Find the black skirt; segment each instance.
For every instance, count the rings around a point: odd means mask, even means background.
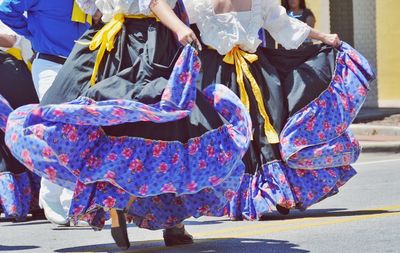
[[[334,58],[335,54],[333,49],[329,47],[318,45],[301,48],[303,49],[290,51],[284,50],[262,49],[260,47],[256,53],[258,57],[257,61],[249,65],[250,70],[260,87],[264,99],[264,103],[272,125],[279,134],[283,128],[288,118],[305,106],[321,94],[329,85],[335,65]],[[281,160],[279,144],[270,144],[267,139],[263,129],[264,124],[264,120],[258,112],[257,102],[251,89],[249,81],[245,79],[245,87],[250,100],[250,114],[252,118],[253,128],[253,140],[247,153],[244,159],[247,173],[254,174],[257,170],[261,170],[263,165],[269,162],[277,160]],[[215,50],[207,48],[201,51],[200,58],[208,63],[203,66],[203,78],[201,82],[201,87],[204,88],[213,83],[220,83],[227,86],[238,95],[240,94],[236,76],[235,66],[223,62],[224,57]]]
[[[77,44],[52,85],[41,102],[42,105],[55,104],[71,101],[81,96],[88,97],[97,101],[112,99],[127,99],[149,104],[153,104],[159,102],[176,61],[181,52],[181,48],[171,31],[155,19],[127,19],[120,34],[115,42],[113,51],[105,55],[100,66],[97,82],[94,86],[89,85],[95,62],[97,51],[91,52],[88,46]],[[222,120],[200,92],[197,92],[196,106],[189,117],[177,121],[159,124],[148,122],[127,123],[103,128],[109,136],[131,136],[168,141],[178,140],[185,143],[190,139],[201,135],[209,130],[217,128],[223,124]],[[101,27],[96,27],[87,32],[79,41],[89,42]]]

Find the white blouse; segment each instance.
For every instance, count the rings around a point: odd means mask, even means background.
[[[138,14],[147,15],[151,14],[150,4],[152,0],[76,0],[79,6],[87,13],[93,15],[97,9],[103,14],[102,21],[106,22],[110,21],[116,14],[135,15],[140,15]],[[165,0],[173,9],[175,7],[177,0]]]
[[[21,36],[17,34],[11,29],[3,23],[0,20],[0,32],[1,34],[10,35],[16,36],[16,42],[13,47],[18,49],[21,51],[22,57],[25,62],[27,62],[32,58],[33,54],[33,53],[30,41]],[[9,49],[7,48],[0,48],[1,50],[6,51]]]
[[[306,24],[296,19],[290,17],[286,14],[286,10],[279,4],[278,0],[252,0],[252,7],[250,11],[232,12],[217,14],[215,13],[212,0],[183,0],[189,16],[190,22],[197,25],[200,31],[202,41],[207,45],[217,50],[222,55],[226,55],[233,47],[238,46],[243,50],[250,52],[255,52],[261,43],[258,34],[260,29],[263,28],[267,30],[275,40],[287,49],[296,49],[302,44],[309,35],[311,28]]]

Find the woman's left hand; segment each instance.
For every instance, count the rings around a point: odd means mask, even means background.
[[[338,35],[336,34],[324,34],[321,39],[322,42],[326,44],[336,48],[340,46],[341,41]]]
[[[96,24],[101,21],[102,15],[102,14],[98,9],[95,14],[94,14],[92,18],[93,18],[93,23]]]

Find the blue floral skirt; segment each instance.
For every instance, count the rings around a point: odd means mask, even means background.
[[[16,174],[9,172],[4,172],[0,173],[0,212],[4,213],[6,218],[11,218],[17,220],[17,221],[25,219],[28,215],[30,213],[38,211],[40,209],[38,205],[38,200],[40,185],[40,177],[34,174],[29,171],[18,174]]]
[[[0,120],[0,213],[5,213],[5,217],[20,220],[26,218],[28,214],[39,210],[38,201],[38,197],[40,185],[40,178],[28,170],[20,163],[15,159],[6,145],[4,139],[4,133],[9,115],[13,109],[23,105],[37,103],[38,101],[32,80],[30,72],[25,63],[6,53],[0,50],[0,94],[5,97],[1,99],[0,108],[1,113]],[[17,84],[18,88],[14,85]]]
[[[109,208],[124,209],[132,196],[136,198],[128,212],[139,227],[156,229],[172,227],[191,216],[198,217],[204,215],[223,215],[225,206],[232,198],[239,187],[244,171],[242,158],[249,145],[251,123],[249,115],[237,96],[224,85],[213,85],[202,91],[196,89],[196,79],[201,66],[195,49],[189,46],[184,48],[180,56],[175,60],[169,79],[161,77],[156,80],[152,79],[147,83],[137,83],[144,90],[148,84],[164,85],[157,103],[147,103],[139,99],[95,99],[85,96],[81,96],[72,101],[56,105],[28,105],[11,112],[6,133],[6,141],[15,156],[33,172],[75,192],[70,211],[70,215],[76,220],[81,219],[88,220],[93,227],[101,228],[107,218]],[[184,135],[190,130],[187,141],[151,138],[152,133],[155,136],[165,136]],[[207,126],[208,111],[213,111],[221,123],[217,127]],[[114,75],[109,78],[105,78],[93,87],[98,95],[102,88],[113,82]],[[116,129],[128,132],[124,137],[110,134]],[[202,135],[194,136],[197,128],[202,128]],[[169,123],[185,121],[173,127]],[[89,86],[85,94],[91,94],[92,90]],[[134,89],[136,84],[132,82],[130,87]],[[135,133],[132,129],[144,129]],[[198,101],[205,101],[207,105]]]
[[[358,159],[361,147],[348,128],[358,113],[367,95],[369,83],[375,76],[371,67],[365,58],[347,44],[343,43],[337,50],[323,45],[307,46],[297,50],[285,50],[259,49],[256,53],[259,59],[253,63],[247,63],[262,92],[265,106],[272,124],[279,135],[280,144],[272,144],[268,142],[263,128],[264,121],[257,108],[257,102],[251,90],[250,82],[245,78],[245,87],[249,96],[253,138],[250,147],[243,160],[246,170],[242,183],[226,210],[232,219],[258,219],[267,215],[279,206],[288,209],[296,208],[303,210],[320,201],[337,193],[339,188],[355,175],[356,171],[350,166]],[[226,85],[239,96],[240,88],[236,80],[235,66],[225,63],[216,50],[206,49],[200,53],[201,60],[209,63],[203,67],[202,87],[207,87],[212,81]]]

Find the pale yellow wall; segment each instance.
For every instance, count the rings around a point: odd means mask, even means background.
[[[378,65],[378,86],[380,105],[385,106],[395,106],[400,107],[400,51],[399,47],[400,43],[400,25],[399,18],[400,0],[376,0],[377,20],[377,43]]]
[[[316,27],[318,30],[321,24],[321,3],[320,5],[321,0],[307,0],[306,3],[308,8],[311,9],[316,17],[317,23],[316,22]]]
[[[330,27],[329,6],[329,0],[306,0],[307,6],[310,10],[311,9],[316,17],[317,22],[316,24],[316,28],[321,31],[329,33],[330,31]]]

